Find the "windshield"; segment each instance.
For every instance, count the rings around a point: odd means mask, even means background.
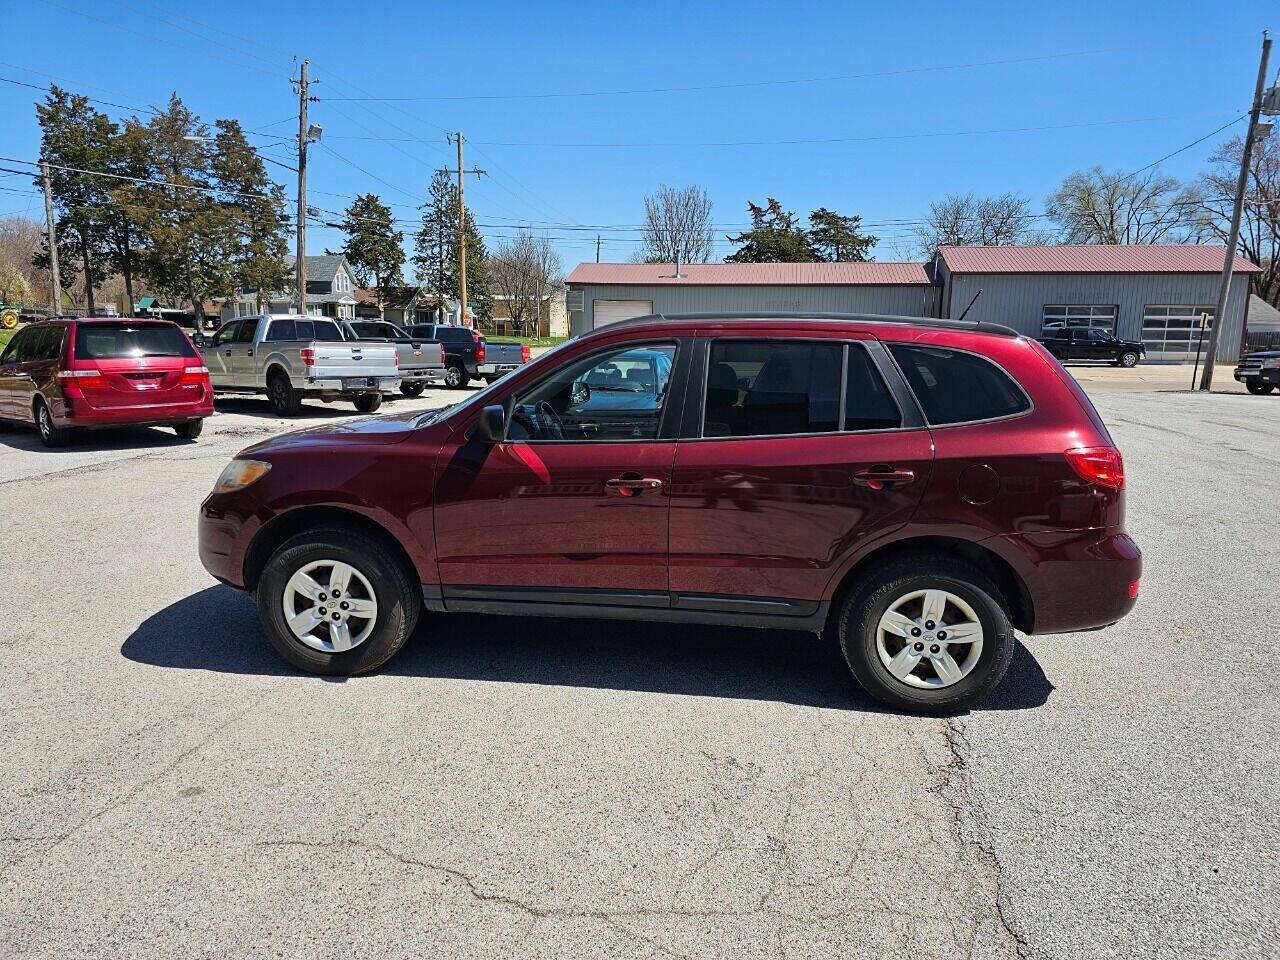
[[[186,337],[177,327],[170,324],[95,324],[80,324],[76,331],[74,354],[77,359],[119,359],[153,357],[193,357],[198,356]]]

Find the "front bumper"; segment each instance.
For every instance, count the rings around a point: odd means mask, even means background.
[[[1234,371],[1234,379],[1240,382],[1244,382],[1252,380],[1265,384],[1273,384],[1280,385],[1280,368],[1263,368],[1251,367],[1247,368],[1237,367]]]

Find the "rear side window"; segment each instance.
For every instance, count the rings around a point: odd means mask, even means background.
[[[268,329],[266,340],[271,342],[290,341],[298,339],[296,325],[294,319],[282,319],[280,320],[272,320]]]
[[[845,393],[845,416],[843,430],[848,431],[880,430],[899,428],[902,424],[900,411],[866,349],[859,344],[851,343],[849,347]]]
[[[890,343],[887,347],[899,365],[922,407],[929,423],[939,425],[995,419],[1019,414],[1032,408],[1029,399],[1015,381],[989,360],[971,353],[938,347]]]
[[[61,353],[66,330],[65,326],[59,324],[45,327],[41,330],[40,337],[33,349],[32,361],[50,361],[57,360]]]
[[[442,341],[447,342],[472,342],[474,338],[469,329],[460,327],[439,327],[437,330],[437,338]]]
[[[191,357],[198,356],[184,334],[175,326],[167,324],[95,324],[80,324],[76,331],[74,355],[78,359],[117,359],[151,357]]]
[[[338,325],[335,322],[327,320],[312,320],[314,331],[313,339],[317,341],[328,342],[341,341],[345,340]]]
[[[704,437],[740,437],[834,432],[839,428],[840,412],[839,408],[843,343],[717,341],[711,345],[704,416]]]

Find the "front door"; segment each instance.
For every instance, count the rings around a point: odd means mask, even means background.
[[[205,366],[209,369],[211,382],[214,387],[225,387],[231,385],[232,355],[235,337],[240,325],[241,320],[230,320],[217,331],[207,345],[201,348],[201,353]]]
[[[489,445],[456,433],[442,451],[434,502],[437,556],[446,606],[450,599],[649,606],[667,606],[668,509],[676,427],[667,389],[677,347],[675,342],[606,348],[570,357],[536,383],[500,400],[508,411],[506,442]]]
[[[673,473],[670,581],[673,605],[687,609],[803,615],[814,613],[840,563],[863,545],[908,522],[923,493],[932,464],[932,440],[916,410],[903,410],[884,380],[873,357],[875,341],[722,339],[710,341],[699,438],[680,441]]]

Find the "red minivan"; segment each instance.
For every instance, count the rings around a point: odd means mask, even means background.
[[[1039,634],[1091,630],[1119,621],[1136,604],[1142,556],[1124,529],[1124,474],[1121,456],[1086,395],[1041,344],[999,325],[886,317],[689,315],[624,321],[572,340],[454,407],[290,433],[247,448],[231,462],[200,509],[200,556],[206,568],[225,583],[254,592],[267,636],[280,654],[304,671],[351,675],[379,667],[401,647],[424,611],[710,623],[814,631],[838,642],[855,677],[877,699],[910,710],[946,713],[973,703],[1001,682],[1013,654],[1016,630]]]
[[[44,445],[52,447],[65,443],[74,429],[135,425],[172,426],[180,437],[194,439],[200,435],[204,418],[213,414],[213,395],[209,374],[197,350],[180,327],[173,322],[124,318],[59,318],[27,324],[11,339],[0,356],[0,421],[34,424]]]

